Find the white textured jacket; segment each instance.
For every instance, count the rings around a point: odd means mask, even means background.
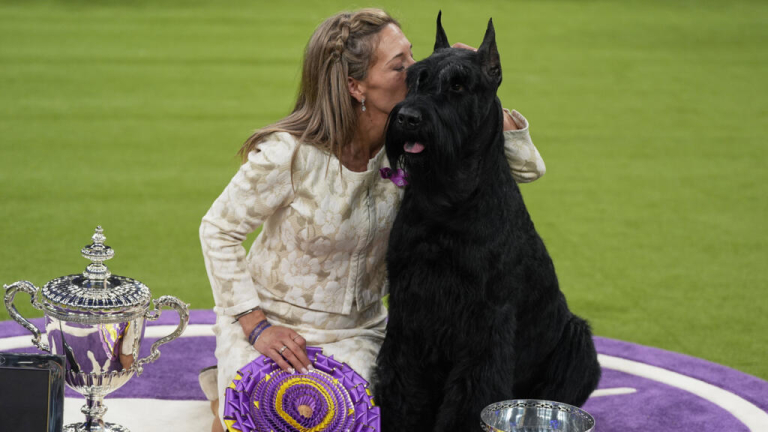
[[[334,316],[343,321],[342,316],[361,311],[380,301],[388,289],[385,260],[389,233],[404,192],[389,180],[381,178],[379,168],[390,166],[384,149],[371,159],[365,172],[353,172],[341,166],[335,157],[313,146],[301,144],[289,133],[275,133],[257,146],[259,151],[253,151],[204,217],[200,227],[200,235],[205,263],[215,299],[215,311],[220,315],[234,315],[259,305],[264,299],[292,306],[315,316],[310,323],[295,315],[290,322],[323,328],[355,327],[351,322],[331,322]],[[529,182],[545,174],[544,162],[530,139],[527,120],[515,110],[512,115],[520,130],[504,132],[506,156],[513,176],[517,182]],[[247,256],[242,244],[247,235],[263,225],[262,231],[255,240]],[[298,146],[298,152],[293,165],[294,171],[291,179],[291,159]]]

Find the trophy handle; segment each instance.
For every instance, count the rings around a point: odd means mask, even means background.
[[[31,299],[31,303],[33,307],[39,310],[43,310],[42,306],[37,300],[36,295],[38,288],[28,281],[19,281],[9,285],[3,285],[6,292],[4,299],[5,306],[11,318],[21,325],[33,334],[32,343],[40,350],[51,353],[47,343],[41,340],[41,332],[30,322],[19,313],[13,303],[15,296],[18,291],[24,292],[30,295]]]
[[[176,329],[170,334],[158,340],[152,345],[150,354],[146,357],[139,360],[136,364],[137,376],[143,372],[143,366],[148,363],[154,362],[160,355],[159,346],[179,337],[183,333],[187,326],[189,318],[189,314],[188,305],[184,303],[177,298],[172,296],[162,296],[153,301],[156,309],[147,312],[144,317],[150,321],[155,321],[160,317],[161,313],[160,308],[167,307],[175,309],[179,316],[179,323]]]

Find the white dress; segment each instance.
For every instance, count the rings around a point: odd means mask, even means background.
[[[367,380],[384,337],[387,312],[380,301],[388,292],[385,257],[390,229],[404,191],[380,176],[380,168],[390,166],[384,148],[370,160],[366,172],[353,172],[340,165],[337,158],[311,145],[302,145],[289,133],[274,133],[258,145],[202,219],[200,235],[205,263],[214,296],[217,319],[214,329],[217,343],[215,354],[218,361],[218,389],[222,402],[225,389],[240,368],[260,355],[249,343],[239,324],[234,322],[233,316],[259,305],[271,324],[289,327],[306,339],[307,345],[322,347],[324,353],[348,364]],[[511,111],[520,130],[504,132],[506,157],[516,182],[530,182],[545,174],[544,163],[530,138],[527,120],[516,111]],[[261,225],[262,229],[247,254],[241,242]],[[221,419],[225,403],[219,403]]]

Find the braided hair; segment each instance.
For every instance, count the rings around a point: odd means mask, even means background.
[[[361,81],[366,78],[369,67],[376,62],[375,53],[378,43],[378,33],[390,23],[399,27],[399,23],[382,9],[367,8],[351,12],[342,12],[330,17],[318,26],[306,47],[304,56],[301,82],[295,106],[291,114],[273,124],[255,131],[245,142],[239,152],[244,163],[247,159],[248,153],[256,149],[256,145],[269,134],[276,132],[288,132],[305,144],[313,145],[327,151],[340,159],[342,149],[351,142],[357,125],[356,102],[348,92],[347,76]]]

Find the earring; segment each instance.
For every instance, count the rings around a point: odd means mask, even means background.
[[[365,102],[365,98],[363,97],[361,102],[362,104],[362,111],[364,112],[366,111]]]

